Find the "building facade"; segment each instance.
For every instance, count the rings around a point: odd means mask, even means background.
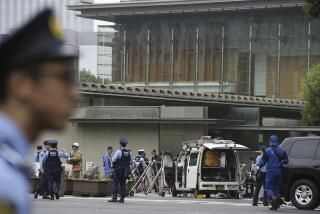
[[[97,61],[97,76],[101,78],[102,79],[104,83],[111,82],[112,82],[112,57],[113,57],[112,53],[113,39],[115,35],[115,30],[114,32],[113,26],[106,26],[100,25],[102,26],[98,26],[97,39],[98,45],[97,52],[98,56]]]
[[[0,42],[4,39],[14,30],[32,17],[38,12],[45,8],[52,8],[54,11],[57,19],[61,25],[65,33],[66,41],[66,46],[71,49],[74,49],[80,53],[80,58],[78,64],[79,70],[84,68],[95,73],[97,69],[97,36],[94,32],[94,20],[82,18],[77,16],[78,12],[68,10],[66,5],[73,4],[89,4],[93,3],[93,0],[0,0]]]
[[[77,12],[68,10],[66,6],[70,4],[87,3],[93,3],[93,0],[61,0],[57,1],[53,0],[0,0],[0,34],[7,34],[11,31],[18,27],[33,16],[38,12],[44,8],[48,7],[54,9],[58,20],[65,30],[69,30],[77,32],[89,32],[93,31],[93,20],[77,17]]]
[[[180,89],[202,92],[215,92],[259,96],[289,98],[300,98],[300,83],[310,67],[320,62],[320,21],[307,16],[303,11],[304,0],[284,1],[266,1],[242,0],[237,2],[231,1],[132,1],[119,3],[110,8],[104,6],[96,7],[86,6],[74,8],[81,11],[82,16],[90,18],[93,13],[100,12],[95,18],[115,21],[116,32],[112,45],[112,82],[141,87]]]

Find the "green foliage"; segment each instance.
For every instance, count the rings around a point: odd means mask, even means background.
[[[102,84],[103,82],[103,78],[99,77],[97,77],[91,73],[91,71],[84,68],[80,70],[80,82],[84,82],[95,83]],[[104,79],[104,82],[105,84],[110,82],[110,80],[108,79]]]
[[[314,67],[310,69],[308,73],[302,83],[302,96],[305,101],[305,105],[302,111],[302,118],[305,125],[310,126],[320,126],[320,64],[319,64]]]
[[[315,17],[319,17],[320,15],[320,0],[306,0],[306,3],[304,7],[304,11],[311,16]]]

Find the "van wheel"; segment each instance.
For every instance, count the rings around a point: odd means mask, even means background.
[[[292,187],[290,191],[290,196],[292,203],[296,208],[304,210],[312,210],[318,207],[319,201],[319,192],[317,187],[312,181],[303,179],[295,182]]]
[[[172,197],[177,197],[177,193],[178,195],[176,188],[174,186],[171,191],[172,191]]]
[[[240,195],[239,191],[230,191],[229,190],[228,195],[231,199],[239,199],[240,197]]]

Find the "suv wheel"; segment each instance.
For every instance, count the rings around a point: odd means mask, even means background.
[[[311,210],[315,209],[318,205],[319,199],[319,192],[317,187],[312,181],[302,179],[304,180],[299,180],[294,183],[292,187],[290,192],[290,196],[292,203],[296,208],[306,210]]]

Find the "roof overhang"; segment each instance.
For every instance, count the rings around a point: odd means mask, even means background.
[[[123,86],[113,85],[96,84],[92,83],[82,83],[80,86],[80,94],[84,95],[93,96],[99,96],[120,97],[140,99],[151,100],[175,101],[179,102],[188,103],[196,103],[200,105],[212,104],[233,106],[242,107],[260,107],[265,108],[269,110],[274,109],[283,111],[284,110],[292,110],[296,112],[300,112],[304,105],[304,101],[298,100],[283,99],[273,98],[257,97],[227,94],[205,93],[197,93],[190,91],[169,90],[159,89],[135,88]]]
[[[250,10],[263,9],[284,8],[301,7],[305,4],[305,0],[203,0],[193,1],[189,0],[171,1],[161,1],[157,0],[155,1],[140,1],[124,2],[108,4],[93,4],[73,5],[67,6],[71,10],[80,11],[79,16],[87,18],[109,21],[114,21],[122,17],[145,16],[156,16],[167,15],[188,14],[211,13],[225,11]]]

